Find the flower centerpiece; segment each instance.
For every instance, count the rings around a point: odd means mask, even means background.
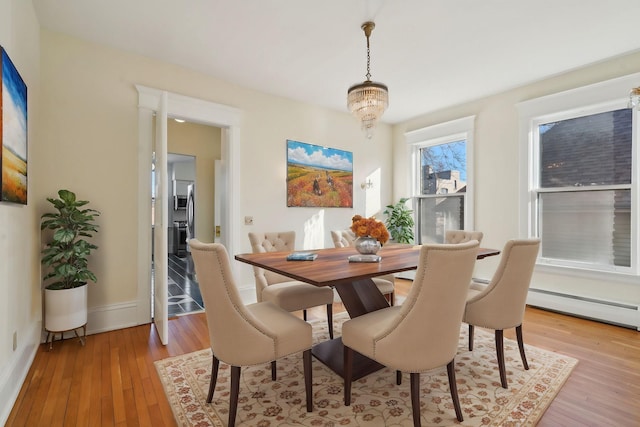
[[[357,237],[356,241],[354,243],[355,248],[362,254],[374,254],[380,249],[381,245],[388,241],[390,236],[388,231],[384,223],[372,217],[366,218],[356,214],[352,219],[351,229]]]

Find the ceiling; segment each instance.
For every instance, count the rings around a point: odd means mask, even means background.
[[[486,96],[590,64],[639,50],[638,23],[640,15],[640,0],[628,0],[260,0],[33,0],[38,19],[43,27],[83,39],[179,65],[231,82],[268,93],[346,112],[346,91],[350,85],[364,81],[366,72],[366,40],[360,24],[368,20],[375,20],[376,27],[371,36],[371,78],[389,86],[390,105],[382,121],[396,123],[425,113]]]

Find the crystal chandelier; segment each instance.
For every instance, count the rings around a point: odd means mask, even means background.
[[[355,84],[348,89],[347,104],[349,110],[361,121],[361,128],[365,131],[367,138],[371,139],[377,122],[388,107],[388,90],[387,86],[381,83],[371,81],[370,66],[370,53],[369,38],[376,25],[372,22],[365,22],[361,27],[365,34],[367,42],[367,68],[366,79],[363,83]]]
[[[629,95],[628,108],[636,108],[640,107],[640,87],[635,87],[630,90]]]

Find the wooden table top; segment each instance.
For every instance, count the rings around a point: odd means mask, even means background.
[[[236,260],[284,275],[293,279],[303,281],[318,286],[334,285],[341,282],[349,282],[361,279],[416,269],[421,245],[390,244],[382,247],[377,254],[381,256],[381,261],[373,263],[349,262],[348,257],[358,254],[354,247],[320,249],[305,251],[318,253],[318,257],[312,261],[288,261],[286,258],[290,251],[240,254],[235,256]],[[479,248],[478,253],[478,259],[498,255],[501,251],[493,249]]]

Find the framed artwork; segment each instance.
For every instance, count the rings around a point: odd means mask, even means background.
[[[287,207],[338,207],[353,208],[353,153],[347,151],[319,146],[287,139]]]
[[[1,112],[0,119],[0,165],[1,173],[0,177],[1,191],[0,200],[27,205],[27,88],[23,80],[13,64],[4,48],[0,47],[1,56],[0,56],[2,91],[0,99],[0,108]]]

